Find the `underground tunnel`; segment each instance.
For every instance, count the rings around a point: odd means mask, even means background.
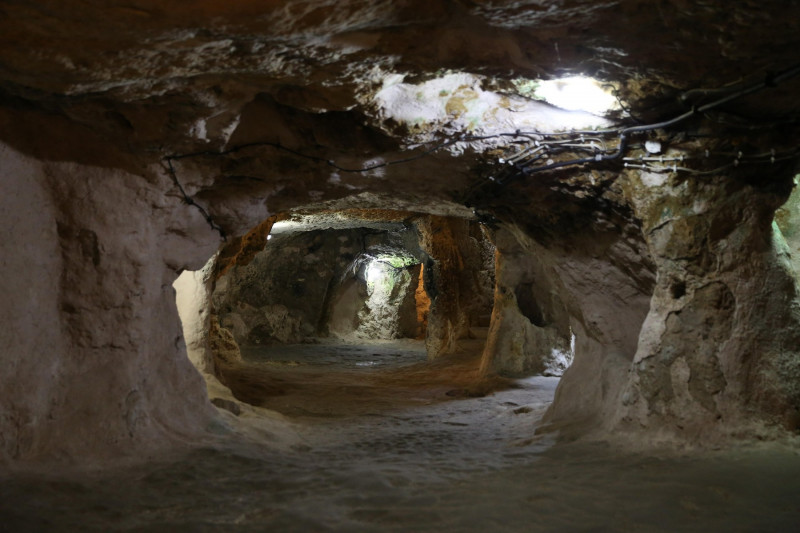
[[[517,377],[535,375],[560,376],[572,360],[574,341],[567,336],[568,326],[557,328],[558,311],[565,325],[563,306],[538,302],[529,268],[518,271],[502,265],[501,291],[509,293],[514,281],[513,296],[501,296],[495,321],[512,322],[489,334],[495,303],[495,263],[499,253],[492,241],[492,231],[478,221],[381,210],[352,210],[280,214],[254,227],[247,236],[261,235],[258,240],[233,243],[216,254],[201,271],[184,271],[174,285],[190,358],[201,372],[210,372],[230,389],[235,399],[266,408],[308,411],[308,405],[321,403],[328,415],[336,402],[353,403],[349,396],[403,395],[401,388],[417,387],[419,393],[433,380],[445,386],[468,385],[446,391],[445,396],[484,395],[497,385],[486,375],[499,373]],[[361,366],[403,371],[377,375],[351,371]],[[466,370],[472,381],[452,380],[452,374]],[[338,393],[321,385],[329,380],[349,393]],[[227,408],[234,404],[224,398],[211,398],[211,402]],[[362,382],[369,375],[380,384],[367,389]],[[424,361],[442,359],[435,368],[428,368]],[[342,380],[353,381],[344,388]],[[406,376],[413,367],[417,374]]]
[[[800,389],[799,208],[800,70],[797,60],[800,8],[795,2],[496,1],[468,0],[233,2],[87,2],[69,6],[45,0],[0,3],[0,226],[3,272],[0,278],[0,531],[793,531],[800,522]]]

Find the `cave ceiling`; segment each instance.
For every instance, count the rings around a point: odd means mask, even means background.
[[[344,176],[326,167],[323,180],[313,177],[334,157],[339,165],[359,167],[401,156],[415,138],[375,108],[375,95],[391,76],[401,76],[406,83],[420,83],[448,73],[469,73],[495,92],[515,96],[511,79],[545,79],[580,74],[615,83],[618,97],[638,120],[657,121],[685,111],[692,103],[678,97],[687,90],[756,81],[795,66],[800,45],[800,1],[581,0],[358,0],[276,1],[254,0],[177,2],[86,0],[75,2],[8,0],[0,3],[0,135],[4,141],[42,158],[81,160],[93,164],[141,168],[175,154],[232,150],[231,157],[179,160],[182,177],[212,172],[215,177],[184,185],[189,193],[209,205],[244,198],[271,198],[271,213],[297,204],[297,194],[308,196],[306,204],[368,194],[383,189],[404,192],[390,208],[405,209],[427,198],[454,197],[468,186],[475,161],[439,152],[403,171],[387,168]],[[799,81],[795,77],[776,89],[743,97],[724,107],[724,112],[758,122],[800,116]],[[262,141],[318,157],[316,164],[299,165],[291,152],[245,153],[235,148]],[[370,208],[382,203],[368,201],[341,206]],[[430,180],[431,175],[440,175],[447,164],[448,180]],[[459,214],[456,204],[441,214]],[[91,142],[99,148],[83,150]]]

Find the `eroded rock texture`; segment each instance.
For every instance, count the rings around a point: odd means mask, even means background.
[[[501,229],[494,233],[497,248],[496,265],[496,285],[490,332],[484,352],[483,366],[486,370],[511,375],[541,374],[560,375],[573,361],[572,337],[569,315],[564,304],[559,298],[560,291],[554,284],[554,276],[527,245],[529,240],[521,236],[521,243],[511,230]]]
[[[634,361],[632,384],[623,399],[625,416],[645,426],[655,426],[667,431],[675,427],[691,435],[750,424],[755,413],[767,414],[793,429],[798,425],[798,386],[794,376],[798,366],[798,302],[794,273],[779,232],[773,229],[774,210],[786,199],[786,183],[780,181],[771,185],[753,185],[739,177],[723,176],[698,182],[673,179],[644,186],[650,176],[633,176],[632,198],[657,270],[657,281]]]
[[[3,317],[3,357],[8,370],[0,378],[2,409],[0,416],[0,454],[4,460],[84,456],[106,456],[159,447],[169,440],[200,437],[214,416],[205,397],[202,382],[186,356],[171,285],[175,277],[174,264],[193,258],[197,249],[212,252],[216,244],[202,230],[197,235],[196,214],[164,197],[160,189],[169,183],[150,180],[121,171],[72,163],[39,162],[3,145],[2,242],[17,252],[3,255],[8,271],[2,279]]]
[[[419,275],[420,250],[415,232],[399,224],[392,231],[364,228],[307,231],[273,235],[262,250],[243,266],[235,264],[216,280],[212,303],[221,325],[231,332],[239,345],[251,345],[275,343],[298,343],[317,337],[384,339],[416,336],[418,327],[415,297]]]
[[[796,371],[796,282],[785,243],[773,223],[774,210],[785,200],[791,182],[776,175],[755,178],[744,173],[699,180],[630,171],[613,179],[605,196],[616,208],[584,218],[554,220],[532,209],[505,213],[506,219],[521,218],[517,223],[498,232],[498,292],[493,327],[501,328],[508,315],[518,320],[520,278],[511,284],[514,296],[503,296],[502,254],[504,233],[513,230],[529,261],[537,266],[534,278],[548,289],[537,297],[538,311],[530,316],[545,323],[547,313],[566,314],[576,339],[574,363],[565,373],[547,418],[557,428],[577,424],[584,430],[591,426],[603,432],[618,428],[647,429],[651,438],[709,442],[735,434],[761,432],[773,422],[792,429],[797,425],[796,380],[785,378]],[[486,362],[502,369],[504,352],[498,342],[511,337],[497,335],[497,344],[487,346]],[[550,197],[549,204],[583,202],[585,212],[597,208],[565,190]],[[528,185],[529,194],[539,196],[538,185]],[[525,359],[509,358],[518,365]]]
[[[429,357],[433,358],[455,351],[458,339],[470,336],[470,326],[478,326],[482,316],[491,312],[492,305],[491,286],[493,275],[491,267],[485,263],[487,245],[485,236],[470,221],[434,216],[424,217],[417,222],[421,238],[421,247],[431,259],[426,265],[425,276],[425,287],[431,302],[427,328],[426,345]]]

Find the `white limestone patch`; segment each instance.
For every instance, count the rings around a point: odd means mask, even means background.
[[[695,214],[702,214],[708,210],[709,204],[706,199],[696,199],[692,205],[692,212]]]
[[[196,139],[208,142],[209,140],[207,136],[206,119],[201,119],[196,121],[190,130],[190,135]]]
[[[666,174],[651,172],[642,171],[640,174],[640,178],[643,184],[648,187],[660,187],[664,185],[667,181],[669,176]]]
[[[550,358],[548,362],[548,366],[542,374],[546,376],[561,376],[566,369],[571,365],[574,358],[574,346],[571,351],[563,350],[556,348],[552,348]]]
[[[405,125],[417,140],[427,139],[426,134],[436,131],[451,134],[493,135],[501,133],[513,133],[518,130],[545,132],[600,128],[611,124],[607,120],[589,113],[559,109],[545,103],[513,94],[504,94],[482,89],[482,78],[469,73],[455,72],[417,84],[404,83],[401,74],[390,74],[385,77],[381,89],[375,94],[373,103],[378,107],[381,120],[390,120]],[[497,139],[482,142],[483,146],[499,143]],[[454,151],[464,151],[465,146],[456,146]]]
[[[645,143],[645,148],[648,153],[653,154],[659,154],[662,150],[661,143],[657,141],[647,140]]]
[[[231,121],[229,125],[223,128],[220,133],[226,145],[235,131],[239,125],[241,119],[241,115],[239,114]]]

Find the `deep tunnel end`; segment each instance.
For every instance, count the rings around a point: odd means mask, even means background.
[[[206,268],[216,273],[208,304],[211,344],[226,352],[209,354],[216,375],[239,401],[295,415],[346,413],[350,409],[382,409],[407,403],[413,389],[416,403],[424,396],[436,401],[483,396],[510,386],[511,382],[480,369],[493,304],[495,248],[485,231],[473,222],[454,220],[415,220],[426,216],[384,211],[379,215],[357,212],[279,215],[267,235],[257,242],[260,250],[221,251],[221,257],[242,257],[241,261],[212,261]],[[448,323],[461,321],[462,330],[446,333],[458,337],[447,353],[432,353],[425,347],[437,344],[428,339],[428,321]],[[459,257],[458,269],[447,265]],[[297,283],[305,288],[301,295],[294,289]],[[182,317],[195,314],[183,309]]]

